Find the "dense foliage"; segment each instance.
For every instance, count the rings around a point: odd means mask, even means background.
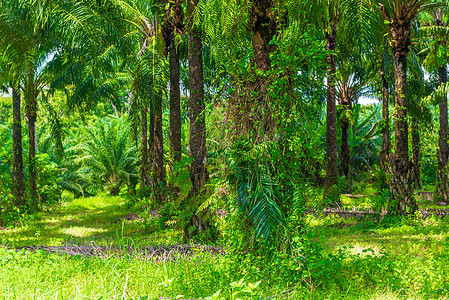
[[[375,214],[379,223],[383,216],[413,218],[419,210],[417,195],[428,191],[433,205],[447,205],[449,200],[447,76],[449,25],[449,8],[444,0],[372,0],[368,1],[250,0],[173,0],[0,0],[0,83],[4,93],[0,101],[0,225],[9,225],[52,207],[69,195],[79,199],[107,191],[111,196],[126,195],[130,206],[148,218],[144,227],[163,229],[172,225],[182,233],[183,241],[225,244],[231,259],[263,268],[263,263],[280,264],[265,272],[277,271],[291,282],[309,277],[309,287],[341,267],[338,263],[353,255],[345,249],[326,259],[308,232],[306,216],[327,208],[348,209],[347,197],[367,199],[357,207]],[[371,257],[357,256],[357,268],[377,263],[387,254]],[[157,222],[150,218],[155,212],[160,216]],[[329,280],[323,286],[334,286]]]

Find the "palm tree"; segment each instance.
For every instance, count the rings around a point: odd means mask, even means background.
[[[278,32],[278,27],[285,17],[282,11],[276,9],[276,3],[268,0],[256,1],[231,1],[215,0],[213,1],[200,1],[199,6],[203,18],[202,23],[204,32],[208,37],[217,65],[226,64],[226,71],[236,83],[236,96],[231,99],[230,108],[234,122],[233,126],[237,137],[244,135],[258,143],[274,139],[276,125],[272,116],[272,102],[268,94],[269,74],[272,70],[272,64],[270,56],[276,48],[271,42]],[[239,60],[239,64],[233,63]]]
[[[392,175],[390,187],[392,192],[392,196],[396,204],[396,211],[401,214],[406,214],[413,213],[417,208],[417,204],[413,197],[413,190],[412,177],[413,167],[409,161],[407,111],[406,95],[407,81],[407,55],[411,41],[411,25],[419,12],[432,6],[430,0],[377,0],[376,2],[389,27],[389,31],[394,57],[395,91],[395,152],[390,159],[390,172]]]
[[[182,2],[181,0],[170,1],[168,0],[161,0],[160,4],[164,15],[162,22],[162,34],[165,44],[164,55],[169,57],[170,79],[170,130],[169,134],[170,140],[170,148],[171,154],[170,156],[173,161],[180,161],[182,152],[181,147],[181,121],[180,98],[180,68],[179,41],[183,33],[184,28]]]
[[[73,154],[80,167],[90,171],[93,178],[97,178],[98,182],[105,185],[111,195],[118,195],[123,184],[133,186],[137,182],[138,174],[136,169],[137,157],[137,151],[136,147],[132,145],[130,133],[128,125],[123,118],[110,117],[98,121],[93,125],[81,129],[83,134],[77,144],[67,150]]]
[[[447,37],[449,30],[449,10],[447,6],[445,7],[440,7],[430,10],[423,14],[420,20],[422,25],[420,28],[420,33],[426,41],[428,46],[427,51],[427,55],[424,61],[424,65],[431,71],[437,69],[438,75],[439,87],[443,88],[447,83],[447,68],[448,56],[444,50],[447,46]],[[438,163],[437,180],[434,198],[447,201],[449,196],[449,188],[447,166],[449,158],[448,133],[448,117],[447,94],[444,92],[438,92],[439,100],[439,132]],[[440,0],[439,3],[446,3]]]
[[[25,190],[24,177],[23,166],[22,143],[21,108],[20,110],[21,102],[20,95],[17,88],[12,85],[11,87],[12,91],[13,103],[13,186],[14,204],[18,207],[24,206],[26,204],[25,197]]]
[[[105,34],[97,34],[98,32],[92,24],[93,16],[98,16],[93,11],[94,7],[90,1],[78,1],[74,2],[38,0],[33,1],[19,0],[1,0],[0,5],[0,35],[3,37],[0,42],[0,49],[11,64],[10,71],[14,82],[20,82],[24,90],[25,114],[28,124],[29,146],[28,156],[29,172],[30,205],[37,209],[37,171],[35,161],[37,147],[36,130],[37,108],[37,99],[42,90],[48,83],[52,82],[51,89],[55,87],[62,87],[62,81],[69,85],[77,82],[75,92],[71,93],[74,99],[79,99],[80,91],[92,90],[94,76],[87,76],[88,80],[82,82],[74,80],[80,71],[79,64],[65,72],[53,73],[49,78],[48,74],[53,72],[56,66],[64,66],[64,63],[73,62],[67,59],[76,51],[64,51],[75,48],[80,60],[98,53],[98,49],[104,49]],[[56,55],[53,64],[45,66],[47,60],[51,53]],[[115,26],[103,26],[111,31]],[[105,89],[101,88],[98,94],[104,94]],[[100,23],[96,28],[102,27]]]
[[[326,167],[325,190],[324,197],[328,197],[332,202],[337,203],[339,200],[339,192],[337,187],[338,171],[338,162],[337,131],[336,92],[336,57],[337,33],[339,25],[343,19],[346,7],[343,1],[333,1],[322,0],[318,1],[302,1],[302,9],[307,15],[304,19],[312,23],[323,32],[326,43],[326,47],[327,55],[326,59],[327,65],[327,98],[326,111],[327,115],[326,122]]]
[[[420,132],[423,125],[427,126],[431,126],[432,122],[432,116],[429,108],[428,108],[423,100],[426,97],[432,92],[433,88],[425,79],[424,72],[422,68],[422,61],[416,53],[416,47],[411,47],[412,50],[409,55],[409,59],[411,62],[408,67],[409,71],[407,94],[408,106],[411,119],[411,143],[412,149],[411,154],[411,161],[414,167],[413,170],[413,181],[416,188],[421,188],[422,183],[421,176],[421,166],[420,159],[421,155],[420,144],[421,137]]]
[[[134,129],[137,133],[137,127],[140,122],[141,134],[141,155],[142,159],[141,168],[141,182],[140,187],[144,188],[151,185],[149,176],[151,172],[150,160],[152,159],[152,148],[154,145],[153,133],[154,121],[154,105],[151,104],[154,102],[154,74],[152,74],[155,61],[148,59],[148,55],[154,51],[157,33],[157,21],[153,12],[154,7],[146,1],[135,0],[133,1],[118,1],[119,4],[126,13],[126,20],[130,25],[128,36],[132,39],[135,45],[128,54],[127,61],[129,65],[129,72],[132,78],[132,98],[130,114]],[[150,108],[150,139],[148,139],[148,108]],[[140,121],[138,118],[140,112]]]
[[[389,80],[391,67],[388,40],[386,36],[388,32],[388,27],[383,20],[383,16],[377,7],[368,1],[352,0],[347,0],[346,5],[347,9],[348,35],[358,37],[354,42],[360,54],[366,55],[371,61],[368,68],[374,83],[372,87],[373,91],[378,91],[382,102],[382,146],[380,152],[380,163],[382,171],[387,172],[391,147],[390,135],[389,100]]]
[[[12,130],[13,152],[12,163],[13,171],[12,182],[13,202],[16,207],[21,207],[26,205],[23,161],[22,148],[22,135],[21,112],[21,98],[19,84],[11,82],[14,77],[9,75],[8,62],[2,62],[3,66],[1,69],[2,75],[1,79],[5,81],[1,89],[7,90],[8,84],[12,94],[12,109],[13,119]]]
[[[340,165],[341,171],[341,175],[345,176],[349,185],[350,182],[350,149],[348,143],[348,130],[352,120],[352,105],[362,96],[366,93],[367,78],[364,72],[364,68],[360,66],[362,62],[357,62],[357,57],[345,56],[344,51],[340,51],[341,64],[339,64],[339,72],[336,85],[337,91],[337,97],[339,105],[341,136]]]
[[[49,27],[49,10],[37,8],[34,4],[39,4],[45,7],[45,3],[30,3],[29,1],[13,0],[13,1],[0,1],[0,35],[3,37],[0,43],[0,48],[4,54],[11,62],[10,73],[15,76],[14,81],[17,82],[23,81],[25,104],[26,102],[26,111],[25,115],[28,123],[29,147],[28,155],[29,172],[30,204],[33,208],[37,208],[37,170],[35,165],[36,147],[37,142],[36,137],[37,97],[43,86],[41,79],[42,72],[39,74],[38,68],[49,52],[52,46],[47,35]]]
[[[202,40],[201,36],[202,32],[199,25],[194,26],[194,12],[198,4],[199,0],[188,0],[187,7],[188,19],[188,35],[189,69],[190,105],[190,149],[192,153],[193,160],[191,164],[190,175],[193,187],[193,194],[199,194],[205,184],[207,176],[206,164],[207,160],[206,139],[206,131],[203,75]]]

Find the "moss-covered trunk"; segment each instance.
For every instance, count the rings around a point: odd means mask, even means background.
[[[389,158],[391,148],[390,133],[389,110],[389,86],[384,71],[381,71],[380,74],[382,82],[382,121],[383,119],[382,126],[382,144],[380,154],[381,167],[383,171],[387,171],[388,168]]]
[[[22,144],[22,137],[21,114],[21,100],[19,92],[14,88],[12,88],[13,108],[13,172],[13,191],[14,199],[13,199],[15,207],[23,207],[26,203],[24,195],[25,195],[25,191],[23,163]]]
[[[435,193],[434,198],[436,200],[440,200],[447,201],[449,196],[448,172],[447,167],[448,159],[449,155],[448,138],[448,112],[447,97],[446,95],[442,95],[439,100],[439,109],[440,113],[439,118],[439,137],[438,160],[437,180]],[[447,84],[447,69],[446,65],[442,66],[438,69],[439,79],[439,85]]]
[[[207,161],[205,109],[204,100],[203,75],[202,48],[201,30],[190,22],[188,30],[188,48],[189,70],[189,77],[190,99],[189,105],[190,119],[190,147],[193,159],[191,164],[190,175],[193,187],[193,193],[198,194],[204,186],[206,181],[207,175],[206,165]],[[189,0],[187,4],[187,10],[189,18],[192,19],[194,10],[198,3],[198,0]]]
[[[412,155],[411,159],[413,167],[413,181],[415,184],[415,188],[421,188],[422,184],[421,179],[420,154],[420,140],[419,123],[416,117],[413,117],[412,120],[411,128],[412,142]]]
[[[339,193],[337,185],[338,173],[337,127],[336,116],[336,89],[335,85],[336,65],[336,56],[335,52],[336,46],[337,26],[337,22],[330,22],[330,31],[325,33],[326,41],[326,49],[328,52],[326,62],[327,60],[327,103],[326,110],[327,114],[326,123],[326,167],[325,190],[324,197],[326,197],[332,202],[337,203],[339,200]]]
[[[398,213],[403,215],[408,214],[413,214],[417,209],[417,205],[413,193],[414,189],[413,178],[413,166],[409,159],[408,134],[407,111],[406,101],[407,59],[408,45],[410,45],[410,24],[406,25],[394,27],[396,38],[401,40],[395,42],[394,53],[395,94],[395,111],[394,115],[395,121],[395,153],[390,156],[390,171],[391,175],[390,188],[394,202],[394,210]]]
[[[153,174],[153,179],[152,181],[153,189],[156,199],[160,203],[162,203],[164,199],[163,191],[165,186],[165,176],[164,153],[163,138],[162,115],[162,95],[156,94],[154,106],[155,108],[154,117],[154,142],[153,149],[154,153]]]
[[[145,106],[141,111],[141,150],[142,159],[141,168],[141,182],[140,187],[143,188],[147,187],[149,179],[148,178],[148,172],[149,168],[148,163],[148,141],[147,134],[148,136],[147,117],[147,109]]]
[[[36,160],[35,162],[37,144],[36,131],[37,107],[37,92],[36,87],[34,83],[34,72],[28,70],[26,81],[25,95],[26,105],[26,115],[28,123],[29,148],[28,152],[29,186],[30,195],[29,196],[29,206],[35,210],[39,209],[38,208],[37,181],[37,173]]]

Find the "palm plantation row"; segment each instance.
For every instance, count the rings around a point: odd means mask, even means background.
[[[364,174],[373,164],[368,157],[363,157],[367,169],[355,164],[355,149],[348,144],[349,135],[356,132],[356,119],[361,109],[357,102],[361,96],[378,97],[382,102],[382,120],[376,123],[371,121],[373,115],[365,109],[366,123],[370,124],[361,147],[367,147],[373,136],[382,134],[382,147],[373,151],[379,159],[381,188],[390,191],[389,211],[403,215],[413,213],[418,209],[413,190],[421,181],[418,124],[432,124],[431,113],[437,102],[439,107],[437,170],[434,185],[434,199],[447,200],[449,191],[447,168],[448,157],[447,68],[448,9],[445,1],[391,0],[365,1],[348,0],[334,1],[205,1],[81,0],[75,1],[3,0],[0,9],[0,45],[2,53],[2,85],[12,93],[12,163],[9,170],[13,175],[12,190],[2,193],[3,207],[37,210],[44,205],[43,192],[46,185],[38,180],[45,167],[39,163],[39,112],[44,111],[50,139],[53,146],[49,160],[57,165],[60,190],[67,190],[79,196],[94,191],[88,185],[89,180],[105,185],[113,196],[119,194],[124,183],[132,193],[139,181],[139,195],[149,197],[159,205],[169,202],[175,203],[187,237],[210,225],[211,213],[207,206],[224,194],[232,199],[254,229],[254,234],[267,240],[271,234],[301,229],[301,222],[294,218],[304,210],[308,196],[304,187],[324,185],[325,205],[340,205],[340,193],[350,189],[359,167]],[[28,126],[27,162],[23,164],[22,109]],[[391,149],[389,98],[394,98],[394,149]],[[77,117],[84,121],[83,129],[65,140],[70,125]],[[115,116],[100,120],[99,105],[110,108]],[[409,154],[409,126],[411,130],[412,157]]]

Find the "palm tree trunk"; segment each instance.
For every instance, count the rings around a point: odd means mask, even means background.
[[[382,137],[382,143],[380,155],[381,162],[381,166],[382,170],[386,171],[389,159],[390,152],[391,146],[389,126],[389,88],[387,80],[385,75],[383,71],[381,71],[382,85],[382,116],[383,120]]]
[[[342,120],[341,123],[341,150],[340,148],[341,154],[341,175],[345,176],[346,179],[349,184],[350,180],[350,151],[348,143],[348,134],[349,122],[346,120]]]
[[[26,203],[24,196],[25,192],[24,176],[23,167],[22,143],[21,110],[21,102],[20,95],[16,89],[12,88],[13,106],[13,191],[14,199],[13,199],[15,207],[23,207]]]
[[[155,103],[154,136],[154,155],[153,184],[153,188],[157,202],[162,203],[164,198],[163,193],[163,188],[165,185],[165,177],[164,154],[163,138],[162,115],[162,95],[156,95]]]
[[[395,153],[390,158],[390,171],[391,175],[390,186],[391,193],[393,198],[396,212],[403,215],[408,214],[413,214],[417,209],[417,205],[413,197],[413,167],[409,161],[407,112],[405,95],[406,91],[407,67],[407,60],[406,56],[408,51],[408,46],[401,48],[394,48],[394,55],[395,91]],[[400,44],[407,45],[407,43],[396,42],[396,45]],[[410,27],[407,32],[410,34]],[[407,30],[407,27],[402,31]]]
[[[190,94],[190,147],[192,154],[193,160],[191,164],[190,175],[193,187],[193,193],[198,195],[204,186],[207,178],[206,161],[207,160],[206,139],[205,108],[204,101],[203,75],[202,56],[202,45],[201,32],[199,28],[195,27],[190,22],[188,37],[189,80]],[[199,0],[188,0],[188,15],[193,18],[193,12]]]
[[[439,122],[440,126],[439,133],[438,165],[437,176],[437,181],[434,199],[437,200],[447,201],[449,193],[448,174],[447,166],[449,154],[448,139],[448,113],[447,96],[445,95],[440,98],[439,105],[440,114],[439,117]],[[439,85],[447,83],[447,71],[446,64],[438,69],[439,79]]]
[[[387,175],[389,168],[389,161],[391,149],[390,133],[389,110],[389,86],[385,74],[383,70],[381,70],[380,74],[382,82],[382,118],[383,122],[382,133],[382,144],[380,154],[380,165],[382,172],[380,180],[381,184],[380,189],[384,190],[388,189],[388,180]],[[382,64],[386,63],[382,59]]]
[[[152,183],[153,179],[149,176],[154,173],[153,172],[155,156],[155,107],[153,102],[150,108],[150,122],[149,126],[150,130],[149,129],[148,149],[148,158],[149,162],[148,167],[148,172],[149,178],[148,185],[152,185]]]
[[[252,43],[254,54],[254,61],[256,68],[265,71],[269,71],[271,67],[271,61],[269,55],[270,54],[269,47],[269,43],[274,35],[274,33],[270,31],[269,25],[270,21],[269,21],[268,17],[262,18],[264,17],[259,17],[260,20],[257,22],[253,30],[253,39]]]
[[[141,188],[144,188],[148,186],[148,140],[147,135],[148,131],[147,124],[147,109],[146,107],[141,110],[141,117],[142,115],[141,124],[142,137],[141,144],[141,153],[142,157],[141,172]]]
[[[254,8],[252,17],[255,21],[252,30],[252,44],[254,59],[254,64],[257,69],[267,72],[271,70],[271,64],[270,53],[274,50],[274,46],[268,45],[276,33],[276,25],[269,16],[269,13],[273,4],[269,1],[253,1]],[[257,112],[257,116],[263,125],[263,137],[259,140],[266,140],[274,137],[274,128],[275,126],[269,102],[267,98],[267,87],[268,83],[266,78],[256,78],[257,83],[254,84],[256,95],[254,101]],[[260,131],[256,129],[255,137],[257,137]]]
[[[419,126],[418,121],[416,117],[413,117],[412,119],[411,132],[412,130],[411,136],[412,134],[412,158],[411,158],[413,166],[413,180],[415,183],[415,187],[417,188],[421,188],[421,182],[420,161],[420,143]]]
[[[204,100],[203,75],[202,48],[201,29],[193,26],[193,13],[198,3],[198,0],[188,0],[187,5],[187,14],[189,18],[188,29],[188,49],[189,71],[189,79],[190,99],[189,103],[190,121],[190,148],[193,159],[190,169],[190,176],[192,184],[192,196],[200,194],[208,177],[208,173],[206,168],[207,164],[206,135],[205,109]],[[190,221],[184,228],[184,240],[191,238],[195,233],[207,228],[207,224],[203,220],[199,214],[194,213]],[[194,226],[196,232],[189,231],[187,227]]]
[[[170,125],[169,135],[170,149],[170,157],[172,162],[181,160],[181,123],[180,100],[180,67],[178,47],[176,45],[175,36],[175,32],[183,30],[183,12],[181,2],[180,0],[168,1],[170,0],[159,0],[159,2],[163,8],[164,17],[162,29],[161,31],[164,42],[164,55],[169,58],[170,82],[170,115],[169,119]]]
[[[170,135],[169,133],[170,141],[170,148],[173,161],[180,161],[181,157],[181,123],[180,100],[180,70],[179,53],[177,48],[175,44],[175,39],[173,30],[171,30],[170,35],[169,59],[170,77]]]
[[[324,197],[329,199],[333,203],[339,203],[339,193],[337,185],[338,173],[338,164],[337,135],[336,112],[336,90],[335,85],[336,63],[336,57],[335,53],[337,29],[337,23],[331,23],[331,33],[326,32],[326,50],[328,51],[327,58],[327,108],[326,131],[326,173]]]
[[[29,178],[30,200],[30,205],[34,210],[38,210],[37,179],[37,170],[35,160],[37,146],[36,131],[37,107],[37,93],[33,82],[34,80],[34,73],[30,72],[27,76],[26,89],[25,93],[26,97],[26,114],[28,121],[29,149],[28,161],[29,165]]]

